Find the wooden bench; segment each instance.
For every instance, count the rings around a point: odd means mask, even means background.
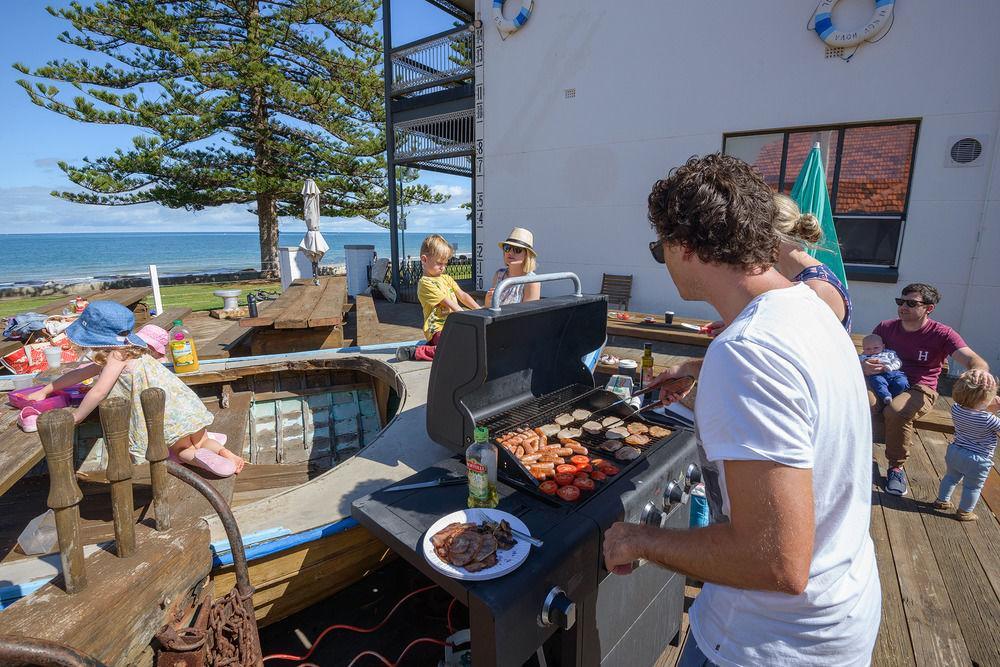
[[[172,307],[164,310],[162,314],[156,316],[142,324],[136,324],[136,331],[143,326],[150,325],[155,325],[167,331],[171,329],[175,320],[182,320],[192,312],[190,308],[184,307]]]
[[[373,298],[369,295],[357,295],[355,299],[355,313],[357,345],[369,345],[383,342],[379,335],[379,321]]]
[[[258,317],[240,319],[239,326],[253,329],[251,344],[251,355],[257,355],[328,349],[342,347],[344,342],[343,325],[346,312],[352,307],[347,298],[346,277],[320,277],[318,286],[310,279],[298,279]]]

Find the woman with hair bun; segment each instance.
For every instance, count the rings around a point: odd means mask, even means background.
[[[806,283],[829,307],[850,333],[852,304],[846,287],[831,269],[808,253],[805,249],[818,243],[823,238],[819,220],[811,213],[802,213],[794,200],[784,194],[774,194],[775,212],[774,225],[781,237],[778,260],[775,266],[781,274],[792,281]]]
[[[805,248],[814,246],[823,238],[819,220],[811,213],[802,213],[794,200],[784,194],[774,194],[775,213],[773,224],[781,239],[775,268],[789,281],[805,283],[827,304],[849,333],[851,329],[852,304],[846,287],[831,269],[808,253]],[[707,334],[715,338],[728,324],[720,320],[707,325]]]

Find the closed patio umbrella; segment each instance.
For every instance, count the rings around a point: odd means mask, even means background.
[[[319,229],[320,211],[320,192],[313,179],[307,179],[302,190],[304,210],[304,218],[307,225],[307,232],[299,245],[308,255],[312,263],[314,283],[318,285],[318,265],[320,260],[329,249],[328,245]]]
[[[812,213],[820,221],[823,238],[816,248],[809,249],[810,254],[830,268],[846,287],[847,281],[836,230],[832,215],[832,209],[827,188],[822,159],[820,143],[816,142],[810,151],[796,180],[790,195],[797,203],[802,213]]]

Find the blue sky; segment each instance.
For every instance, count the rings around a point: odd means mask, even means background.
[[[195,231],[255,231],[257,219],[242,206],[228,206],[197,212],[170,209],[156,205],[101,207],[73,204],[50,196],[51,190],[68,190],[74,187],[57,166],[59,160],[77,164],[84,156],[96,157],[129,145],[136,128],[82,124],[31,104],[16,81],[24,77],[11,66],[18,61],[33,69],[52,59],[87,57],[89,52],[58,42],[58,33],[71,28],[69,23],[46,13],[45,6],[68,6],[68,0],[18,0],[4,3],[4,16],[0,26],[0,147],[0,233],[16,233]],[[469,198],[469,179],[425,172],[420,181],[452,197],[446,204],[416,207],[408,212],[409,229],[413,231],[469,231],[469,225],[460,204]],[[393,0],[393,42],[405,43],[451,27],[452,18],[422,0]],[[330,220],[323,221],[331,228],[344,231],[378,231],[377,227],[363,220]],[[282,229],[298,229],[302,221],[282,221]]]

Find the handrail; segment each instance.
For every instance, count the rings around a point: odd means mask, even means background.
[[[405,51],[410,50],[441,38],[447,37],[460,32],[472,30],[472,24],[467,24],[436,33],[409,43],[395,47],[390,50],[390,55],[394,55]]]
[[[574,296],[578,297],[582,297],[582,284],[579,278],[575,273],[569,272],[560,272],[550,274],[528,275],[507,278],[500,282],[494,289],[492,303],[490,310],[495,313],[501,312],[500,297],[507,287],[521,284],[525,284],[539,282],[549,282],[559,280],[573,280],[575,288]]]

